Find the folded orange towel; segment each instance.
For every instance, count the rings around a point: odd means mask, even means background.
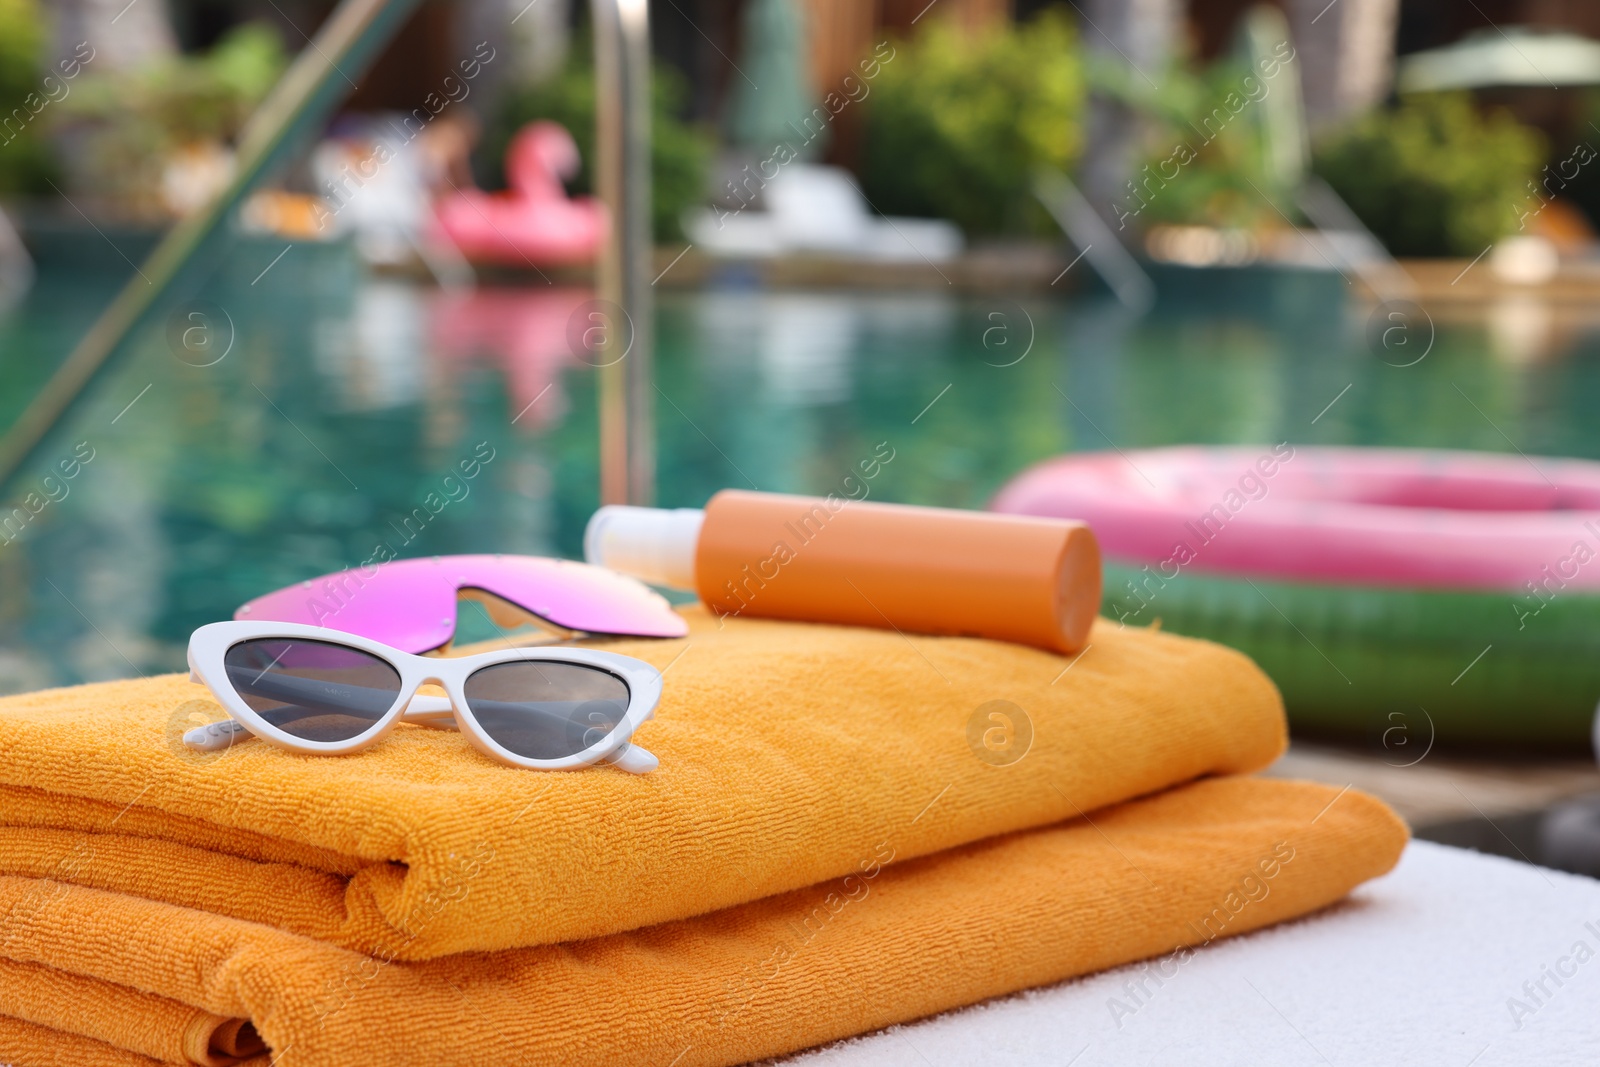
[[[136,1055],[149,1061],[223,1067],[264,1051],[263,1043],[247,1020],[223,1018],[167,998],[41,965],[0,958],[0,996],[10,1020],[41,1028],[38,1038],[66,1032],[110,1047],[116,1056]],[[33,1067],[43,1058],[33,1053],[33,1045],[5,1037],[0,1029],[0,1049],[8,1061]],[[80,1052],[74,1063],[98,1062]]]
[[[186,751],[178,740],[185,728],[225,717],[204,689],[177,675],[29,694],[0,700],[0,873],[99,888],[275,926],[349,948],[412,960],[593,937],[713,911],[849,874],[876,842],[891,839],[901,859],[1051,822],[1207,775],[1255,771],[1277,757],[1286,742],[1281,706],[1274,686],[1242,655],[1206,642],[1101,623],[1077,659],[997,642],[757,620],[716,620],[690,609],[691,636],[677,641],[612,641],[605,646],[646,659],[665,671],[665,699],[639,740],[663,760],[659,771],[638,777],[607,767],[564,773],[527,772],[485,760],[456,735],[406,726],[373,750],[343,758],[298,756],[252,740],[215,755]],[[1004,725],[987,717],[994,701],[1009,701],[1018,762],[979,758]]]
[[[1259,928],[1322,907],[1397,862],[1406,829],[1382,803],[1356,791],[1274,780],[1231,778],[1204,781],[1048,828],[1017,833],[901,863],[902,844],[928,832],[922,824],[962,818],[956,805],[882,825],[842,878],[720,912],[590,941],[409,963],[373,958],[265,926],[123,895],[36,880],[0,878],[0,955],[17,962],[0,970],[0,1057],[26,1063],[131,1064],[127,1049],[168,1061],[216,1062],[216,1049],[241,1040],[240,1020],[249,1019],[280,1065],[470,1065],[601,1063],[653,1067],[733,1064],[786,1052],[1018,990]],[[74,1000],[70,1013],[32,985],[46,967]]]
[[[10,1017],[0,1016],[0,1055],[17,1067],[148,1067],[175,1062],[159,1060],[74,1034],[55,1030]],[[269,1057],[242,1061],[243,1067],[258,1067],[271,1064]]]

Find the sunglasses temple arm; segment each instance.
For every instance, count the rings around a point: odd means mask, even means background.
[[[636,774],[643,774],[655,770],[659,765],[659,758],[634,743],[626,742],[616,750],[604,757],[604,761],[612,764],[623,770]]]
[[[196,751],[216,751],[229,748],[234,744],[249,740],[252,736],[244,724],[232,719],[228,719],[192,729],[184,733],[182,739],[185,746]]]

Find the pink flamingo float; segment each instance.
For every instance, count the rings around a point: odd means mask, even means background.
[[[593,262],[608,231],[608,220],[602,204],[590,197],[568,198],[562,181],[576,173],[581,159],[571,133],[555,122],[539,121],[520,129],[507,151],[505,168],[509,187],[505,193],[489,193],[476,189],[457,190],[436,201],[434,213],[435,234],[453,244],[470,260],[511,265],[561,265]]]

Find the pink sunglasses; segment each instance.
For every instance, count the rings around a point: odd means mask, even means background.
[[[391,561],[334,573],[256,598],[237,609],[235,620],[282,622],[325,627],[365,637],[415,655],[447,648],[456,630],[458,600],[463,597],[482,601],[495,624],[509,627],[537,620],[568,631],[621,636],[678,637],[687,633],[687,624],[665,599],[635,579],[589,564],[541,557],[513,555],[460,555]]]

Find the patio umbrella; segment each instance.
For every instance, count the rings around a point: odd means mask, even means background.
[[[1401,93],[1505,86],[1527,86],[1553,88],[1600,84],[1600,42],[1568,32],[1538,30],[1524,27],[1479,30],[1451,45],[1408,55],[1399,60],[1397,86]]]

